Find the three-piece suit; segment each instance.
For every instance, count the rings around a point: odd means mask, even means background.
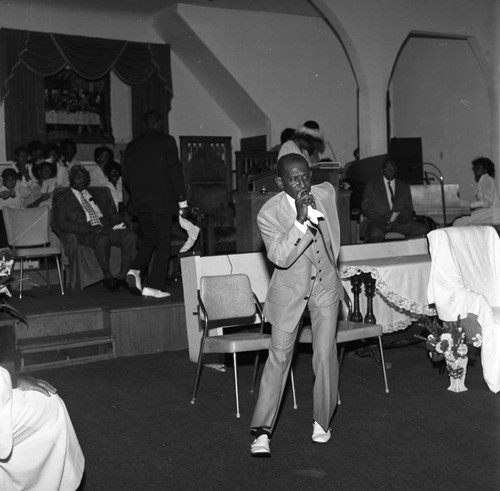
[[[272,326],[272,336],[269,354],[262,377],[258,399],[251,424],[252,428],[265,428],[273,431],[292,360],[300,320],[307,305],[310,312],[313,343],[313,368],[315,379],[313,392],[314,410],[314,420],[327,430],[337,402],[338,378],[338,366],[336,342],[336,328],[341,285],[335,264],[340,248],[340,234],[334,187],[326,182],[311,188],[317,210],[322,212],[325,218],[319,220],[319,229],[310,228],[304,233],[296,225],[297,212],[284,192],[275,195],[260,210],[257,221],[270,261],[275,265],[264,307],[264,314]]]

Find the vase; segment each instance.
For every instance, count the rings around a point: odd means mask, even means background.
[[[465,384],[465,378],[467,369],[468,357],[459,357],[456,361],[452,362],[447,362],[447,367],[450,380],[450,384],[447,390],[454,392],[463,392],[468,390]],[[457,374],[457,371],[461,371],[461,373]]]

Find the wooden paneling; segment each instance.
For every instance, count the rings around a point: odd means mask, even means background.
[[[112,331],[116,336],[116,352],[118,357],[148,354],[186,349],[188,345],[184,309],[183,304],[157,306],[153,307],[119,310],[110,311],[111,327]]]
[[[183,302],[158,305],[128,309],[122,309],[90,308],[86,310],[79,310],[38,314],[28,316],[30,327],[22,323],[16,323],[16,339],[19,344],[35,342],[39,339],[50,337],[64,336],[68,343],[78,338],[78,334],[87,331],[94,331],[98,333],[104,329],[115,335],[116,356],[131,356],[186,349],[188,346]],[[2,362],[7,361],[12,361],[12,356],[3,356]],[[3,330],[7,334],[8,325]],[[75,362],[68,360],[68,365]]]

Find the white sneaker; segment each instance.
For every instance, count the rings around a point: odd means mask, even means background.
[[[162,291],[157,289],[146,287],[145,286],[142,290],[142,295],[146,297],[151,297],[159,299],[164,298],[170,297],[170,293]]]
[[[141,281],[140,272],[139,270],[131,269],[127,272],[126,278],[126,282],[128,286],[129,289],[132,293],[139,294],[142,292],[142,285]]]
[[[312,441],[316,443],[326,443],[330,440],[331,436],[331,432],[329,428],[327,432],[326,433],[323,429],[316,421],[314,421],[313,426],[313,428]]]
[[[251,455],[254,457],[270,457],[270,439],[265,433],[254,440],[251,444]]]

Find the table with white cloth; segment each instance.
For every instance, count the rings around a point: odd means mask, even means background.
[[[354,314],[360,320],[382,325],[384,334],[402,330],[424,315],[431,316],[436,314],[435,310],[429,307],[427,301],[427,288],[430,274],[431,262],[429,255],[423,255],[397,256],[388,258],[348,261],[342,262],[339,266],[339,273],[345,287],[354,305]],[[359,297],[363,283],[367,307],[365,316],[361,318],[360,306],[363,302]]]

